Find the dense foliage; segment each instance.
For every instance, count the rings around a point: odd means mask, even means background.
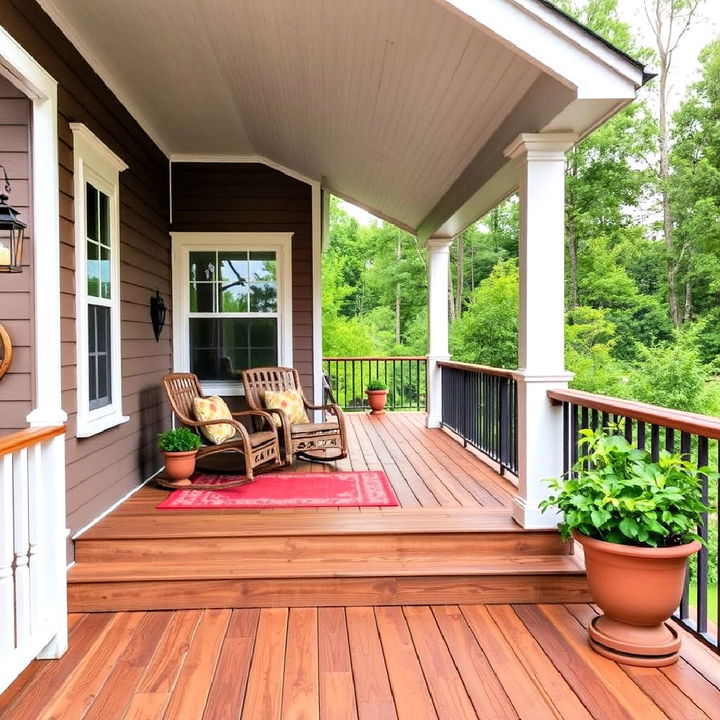
[[[197,434],[185,427],[172,429],[158,435],[158,449],[164,452],[189,452],[201,448],[201,441]]]
[[[568,540],[573,530],[602,541],[645,547],[670,547],[701,539],[697,534],[696,529],[706,508],[701,501],[700,469],[680,455],[661,451],[657,462],[653,461],[649,452],[634,448],[621,434],[581,429],[580,456],[570,477],[548,481],[554,494],[540,504],[543,510],[554,507],[558,508],[563,518],[559,528],[562,538]]]

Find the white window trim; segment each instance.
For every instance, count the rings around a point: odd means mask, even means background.
[[[129,166],[106,146],[82,123],[70,123],[74,141],[75,245],[75,258],[77,385],[77,425],[76,436],[80,438],[92,436],[128,421],[129,417],[122,415],[121,319],[119,189],[119,174]],[[86,270],[86,181],[109,196],[111,267],[111,393],[112,401],[109,405],[93,410],[89,410],[89,377],[87,311],[88,301]]]
[[[293,366],[292,295],[292,233],[172,232],[173,310],[173,368],[175,372],[190,372],[189,333],[189,255],[191,251],[211,249],[221,251],[245,250],[276,251],[278,262],[278,323],[279,329],[278,364],[282,366]],[[228,381],[203,381],[202,386],[204,394],[245,395],[241,383]]]

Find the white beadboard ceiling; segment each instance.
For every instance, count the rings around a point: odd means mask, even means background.
[[[578,80],[562,72],[562,59],[519,44],[502,23],[513,27],[512,11],[544,31],[560,17],[537,0],[482,0],[451,3],[437,0],[111,0],[39,0],[43,6],[168,156],[262,156],[305,177],[323,181],[327,188],[410,230],[456,232],[494,197],[509,192],[513,179],[501,151],[519,133],[547,129],[586,132],[610,112],[629,100],[629,96],[582,98]],[[565,37],[573,28],[565,28],[562,42],[577,46],[577,38]]]

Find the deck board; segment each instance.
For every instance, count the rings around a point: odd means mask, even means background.
[[[684,631],[680,663],[665,669],[637,669],[619,665],[590,651],[581,622],[595,612],[589,604],[568,605],[430,606],[394,608],[282,608],[255,610],[217,610],[72,616],[69,652],[58,661],[34,661],[16,686],[0,696],[3,719],[104,717],[119,720],[130,718],[231,718],[353,720],[419,720],[435,718],[501,720],[522,718],[562,720],[658,718],[697,720],[719,717],[720,660]]]

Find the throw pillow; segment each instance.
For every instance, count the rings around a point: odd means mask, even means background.
[[[297,390],[287,390],[283,391],[266,391],[264,395],[265,406],[269,409],[282,409],[287,415],[291,425],[300,424],[309,422],[305,409],[301,393]],[[272,414],[276,425],[280,426],[281,422],[280,417],[276,414]]]
[[[208,398],[195,397],[193,401],[195,416],[198,421],[204,421],[226,419],[232,419],[232,414],[223,399],[216,394]],[[232,425],[228,424],[212,424],[214,425],[203,426],[200,428],[203,435],[213,444],[222,444],[234,436],[236,431]]]

